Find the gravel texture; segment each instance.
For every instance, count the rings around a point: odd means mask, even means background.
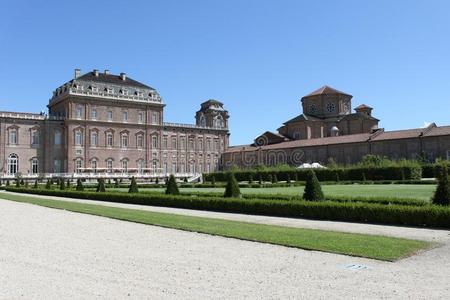
[[[296,226],[360,232],[382,233],[391,231],[397,236],[403,233],[409,237],[424,238],[441,242],[443,246],[394,263],[297,249],[181,231],[46,208],[4,200],[0,200],[0,299],[59,299],[63,298],[152,299],[166,298],[171,299],[325,299],[447,299],[450,292],[450,232],[446,231],[344,223],[291,220]],[[260,217],[254,220],[249,216],[233,215],[237,218],[268,223],[289,223],[289,219]],[[220,214],[224,218],[232,218],[233,214]],[[216,218],[215,213],[200,212]],[[180,212],[188,213],[193,211],[175,210]],[[356,265],[352,269],[344,266]]]

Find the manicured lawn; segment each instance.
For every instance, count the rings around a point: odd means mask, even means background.
[[[179,215],[174,214],[160,213],[132,209],[118,208],[99,205],[44,199],[34,197],[0,193],[0,198],[14,201],[34,204],[47,207],[100,216],[146,224],[227,237],[299,248],[371,258],[380,260],[391,261],[414,254],[418,251],[432,247],[432,243],[422,241],[380,236],[337,232],[267,225]]]
[[[408,198],[422,200],[430,200],[437,186],[430,184],[421,184],[417,185],[409,184],[389,184],[385,185],[379,184],[367,185],[353,184],[351,185],[323,185],[322,188],[326,196],[338,196],[361,197],[385,197]],[[245,194],[273,194],[296,195],[302,195],[304,187],[298,186],[300,187],[285,187],[263,188],[241,188],[241,192]],[[182,192],[213,192],[222,193],[224,192],[224,188],[185,188],[179,190]],[[163,191],[164,189],[141,189],[141,191],[147,190],[150,191]],[[128,189],[117,189],[125,192]]]

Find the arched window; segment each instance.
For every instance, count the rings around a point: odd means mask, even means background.
[[[113,161],[110,157],[108,160],[107,158],[106,165],[107,171],[108,173],[112,173],[113,171]]]
[[[34,174],[38,174],[39,172],[39,163],[37,158],[32,158],[31,163],[31,173]]]
[[[140,135],[137,135],[136,145],[138,149],[142,149],[144,146],[144,138],[142,134],[138,134]]]
[[[106,137],[106,145],[108,148],[112,148],[113,146],[113,133],[111,132],[107,132]]]
[[[97,147],[98,143],[98,133],[96,131],[92,131],[94,132],[91,132],[91,147]]]
[[[158,141],[157,136],[153,136],[152,139],[152,148],[156,149],[157,147],[158,149]]]
[[[76,130],[78,131],[75,131],[75,145],[77,146],[81,146],[82,144],[82,132],[80,130]]]
[[[218,128],[222,128],[224,124],[223,123],[223,119],[221,115],[217,115],[219,116],[215,117],[214,122],[214,127]]]
[[[129,160],[125,159],[123,160],[122,161],[122,173],[127,174],[128,172],[128,161]]]
[[[77,173],[81,173],[82,169],[82,162],[81,158],[77,158],[75,161],[75,172]]]
[[[199,125],[202,127],[206,127],[206,119],[204,115],[202,114],[200,117],[199,121]]]
[[[18,171],[18,158],[17,154],[10,154],[7,160],[7,171],[9,175],[15,175]]]
[[[97,171],[98,163],[96,159],[92,159],[91,162],[91,168],[93,173],[96,174],[97,174]]]
[[[129,140],[128,135],[127,133],[123,133],[121,136],[121,147],[123,148],[127,148],[128,146],[128,144]]]
[[[139,174],[143,174],[144,173],[145,163],[143,159],[139,159],[141,160],[138,160],[137,164],[138,172]]]
[[[61,145],[61,131],[57,130],[54,133],[54,144],[57,145]]]

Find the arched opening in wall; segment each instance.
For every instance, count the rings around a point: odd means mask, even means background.
[[[18,170],[18,155],[13,153],[9,155],[7,161],[7,171],[8,175],[13,175],[17,174]]]

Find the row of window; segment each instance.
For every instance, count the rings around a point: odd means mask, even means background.
[[[128,159],[122,159],[120,162],[120,167],[114,167],[114,160],[111,158],[106,160],[106,168],[102,168],[100,167],[97,159],[92,159],[90,162],[90,167],[87,168],[83,167],[83,160],[79,158],[75,160],[75,173],[81,173],[85,171],[96,174],[102,171],[106,171],[106,173],[112,173],[117,172],[126,174],[130,172],[136,170],[137,174],[150,173],[160,173],[161,171],[164,173],[184,173],[187,171],[192,173],[199,172],[211,172],[213,166],[209,163],[206,164],[206,170],[203,170],[203,164],[201,163],[198,164],[198,169],[196,169],[196,164],[192,163],[188,164],[186,170],[186,164],[182,163],[178,165],[177,162],[172,162],[170,170],[168,163],[164,162],[160,168],[157,161],[153,161],[151,168],[146,168],[145,163],[143,159],[137,161],[137,169],[130,168]]]
[[[103,90],[104,93],[110,94],[114,94],[115,90],[111,87],[105,87]],[[125,96],[130,95],[129,90],[122,88],[118,90],[119,94],[120,94]],[[99,92],[99,88],[96,86],[90,85],[89,87],[88,85],[88,90],[92,92]],[[135,91],[134,91],[133,95],[140,97],[144,97],[144,92],[142,91],[137,90]],[[83,85],[75,84],[74,87],[75,88],[79,90],[84,91],[84,87]],[[148,97],[153,98],[157,95],[150,92],[149,94],[148,92]],[[66,87],[64,91],[66,91],[68,87]],[[56,93],[59,94],[60,90]]]
[[[8,129],[9,134],[8,135],[8,144],[13,145],[18,145],[19,143],[19,129],[17,128],[12,128]],[[40,141],[40,131],[38,130],[32,130],[30,133],[30,141],[31,145],[39,145]]]
[[[7,159],[7,174],[10,175],[16,175],[19,169],[19,158],[17,154],[10,154]],[[39,172],[39,160],[36,158],[32,158],[30,161],[30,166],[31,174],[38,174]]]
[[[196,146],[194,139],[189,139],[188,145],[190,150],[196,149],[201,151],[203,150],[212,151],[210,150],[219,151],[219,141],[215,139],[213,145],[211,139],[206,139],[206,147],[204,150],[204,144],[203,139],[199,138]],[[177,137],[171,137],[171,149],[178,149],[178,146],[182,149],[185,149],[186,144],[184,138],[180,138],[180,142],[179,145]],[[129,134],[125,132],[120,134],[120,147],[124,148],[128,148],[130,145],[129,140],[130,142]],[[92,131],[90,134],[90,147],[99,147],[99,133],[96,131]],[[109,148],[114,147],[114,136],[113,132],[109,131],[105,133],[105,146]],[[81,146],[84,144],[83,139],[83,134],[81,130],[76,130],[74,137],[74,142],[76,146]],[[136,134],[136,148],[140,149],[144,148],[145,143],[144,138],[144,134]],[[162,137],[162,149],[165,150],[169,149],[168,141],[168,137]],[[152,136],[152,142],[151,144],[153,149],[157,149],[159,145],[157,136]]]
[[[151,124],[156,125],[160,123],[159,120],[159,112],[152,112],[151,117]],[[82,106],[77,106],[75,112],[75,118],[78,119],[82,119],[83,117],[83,110]],[[97,120],[98,118],[98,112],[96,107],[90,109],[90,119],[93,120]],[[138,112],[137,118],[137,122],[140,124],[144,124],[145,122],[145,113],[143,112]],[[106,117],[107,121],[113,121],[114,119],[114,114],[112,110],[108,110],[106,113]],[[122,122],[128,122],[129,120],[129,115],[128,111],[122,111]]]

